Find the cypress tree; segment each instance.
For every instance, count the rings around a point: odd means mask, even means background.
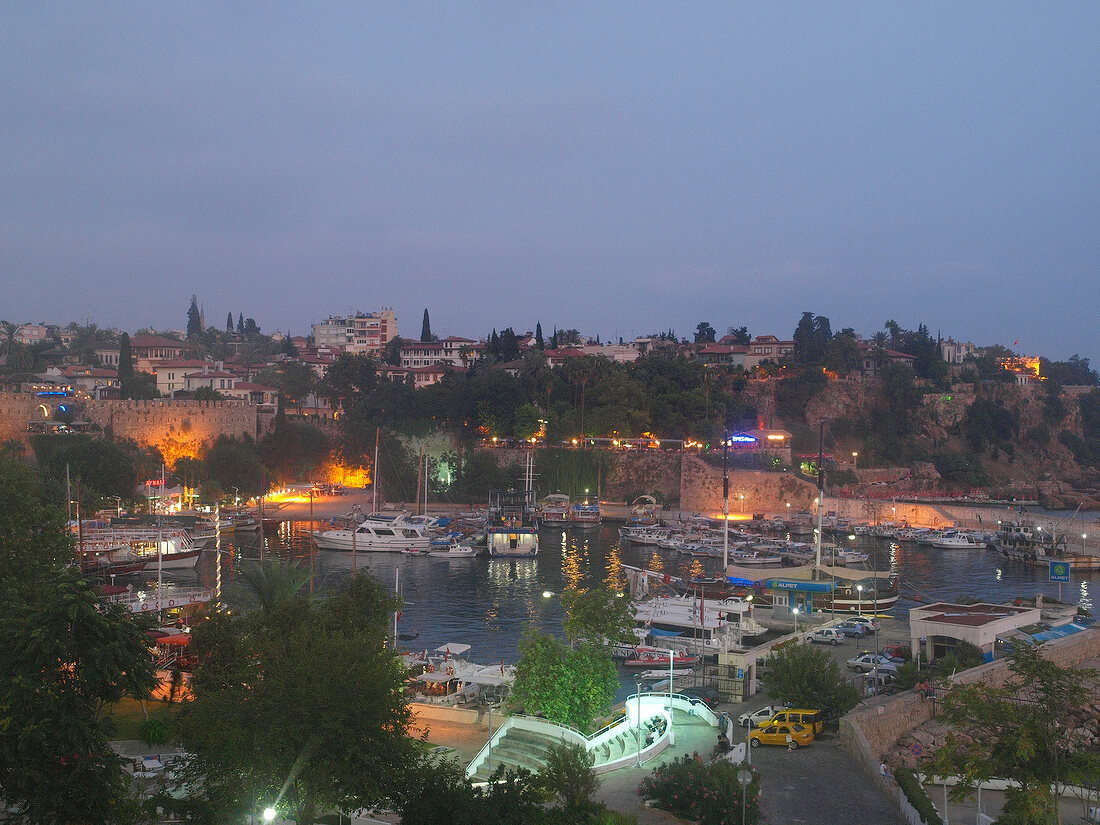
[[[429,313],[426,307],[423,314],[422,329],[420,340],[422,342],[429,342],[433,340],[430,326]]]
[[[244,321],[243,312],[239,314],[237,324],[236,330],[238,334],[244,334]]]
[[[197,296],[193,294],[191,297],[191,302],[187,314],[187,322],[186,333],[188,338],[198,335],[202,333],[200,314],[197,301]]]
[[[132,396],[134,380],[134,373],[131,344],[128,333],[123,332],[120,338],[118,375],[122,399],[126,399]]]
[[[234,327],[231,311],[227,315],[227,324],[226,329],[227,333],[233,333]]]
[[[540,350],[544,349],[544,345],[543,334],[540,321],[536,323],[535,338],[535,346]]]

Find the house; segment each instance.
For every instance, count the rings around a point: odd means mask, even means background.
[[[119,365],[120,348],[116,345],[106,345],[95,348],[94,353],[96,359],[101,366],[117,369]]]
[[[791,444],[793,436],[789,431],[778,429],[757,428],[731,434],[729,438],[728,450],[731,455],[746,454],[772,454],[789,464],[791,460]]]
[[[104,394],[113,395],[120,389],[117,370],[87,366],[69,366],[60,370],[64,377],[63,382],[98,398]],[[50,370],[46,370],[49,376]]]
[[[993,658],[997,637],[1040,622],[1042,610],[1036,607],[979,603],[966,605],[940,602],[911,609],[909,613],[911,650],[916,654],[919,650],[926,661],[941,658],[954,650],[960,641],[971,644],[980,649],[987,662]]]
[[[862,372],[865,377],[877,377],[890,363],[902,363],[912,367],[916,359],[913,355],[879,347],[869,342],[859,340],[858,347],[860,352],[862,367]]]
[[[277,405],[279,392],[277,388],[267,386],[239,380],[235,382],[233,387],[224,391],[225,396],[239,399],[258,406],[275,408]]]
[[[177,361],[183,358],[187,345],[181,340],[155,335],[135,335],[131,340],[131,350],[135,371],[154,373],[158,364],[168,361]]]
[[[694,350],[692,354],[694,359],[709,367],[733,367],[739,369],[744,369],[745,359],[750,347],[738,345],[726,345],[715,343],[705,343]]]
[[[630,344],[596,344],[579,347],[577,348],[586,355],[602,357],[614,362],[626,363],[636,361],[640,354],[639,348],[633,342]]]
[[[751,340],[744,355],[744,370],[749,371],[755,368],[765,361],[776,362],[794,351],[795,345],[794,340],[782,340],[773,335],[760,335]]]
[[[189,373],[199,371],[213,363],[208,361],[196,359],[178,360],[157,364],[153,370],[156,376],[157,389],[163,397],[172,397],[178,391],[186,390],[185,376]],[[222,361],[214,363],[215,369],[223,369]]]
[[[547,366],[551,368],[560,366],[570,360],[585,357],[585,353],[579,348],[566,347],[568,348],[548,349],[543,350],[543,354],[546,360]]]
[[[969,357],[976,357],[977,353],[977,346],[971,342],[961,343],[949,337],[948,339],[939,341],[940,354],[943,360],[949,364],[961,364]]]
[[[184,375],[184,390],[192,393],[202,387],[206,387],[225,394],[234,389],[237,378],[234,374],[222,369],[210,369],[210,364],[204,364],[202,371],[188,373]]]
[[[41,323],[36,324],[32,323],[28,323],[19,326],[15,332],[14,337],[14,342],[27,346],[29,346],[43,342],[52,338],[58,333],[58,327]]]
[[[313,338],[316,345],[338,347],[347,352],[367,354],[379,354],[390,340],[397,336],[398,328],[395,314],[392,309],[384,309],[380,312],[368,313],[358,312],[347,316],[329,316],[326,320],[312,325]]]
[[[452,366],[449,361],[417,367],[406,367],[382,366],[378,368],[378,376],[397,382],[403,382],[411,380],[415,387],[419,388],[436,384],[449,374],[464,372],[464,368]]]
[[[472,339],[455,336],[449,336],[439,341],[444,358],[454,365],[464,367],[479,360],[484,354],[485,345]]]

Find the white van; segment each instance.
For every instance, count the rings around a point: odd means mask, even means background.
[[[819,628],[807,634],[807,640],[812,643],[830,644],[836,646],[845,641],[846,637],[843,632],[835,629],[836,628]]]

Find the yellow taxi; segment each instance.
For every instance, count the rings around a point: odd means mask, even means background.
[[[799,723],[790,723],[770,722],[752,731],[750,735],[750,745],[755,748],[761,745],[773,745],[788,746],[792,749],[808,745],[815,739],[812,729]]]

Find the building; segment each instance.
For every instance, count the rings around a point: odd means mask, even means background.
[[[258,384],[237,380],[232,388],[225,390],[223,394],[229,397],[236,398],[261,407],[270,407],[274,412],[278,399],[278,389]]]
[[[863,376],[868,377],[877,377],[890,363],[903,363],[912,367],[916,359],[913,355],[892,350],[881,348],[868,342],[858,341],[861,359]]]
[[[1040,608],[982,603],[965,605],[949,603],[937,603],[910,609],[910,644],[915,656],[919,650],[925,661],[940,658],[953,651],[960,641],[968,642],[980,649],[987,662],[992,660],[997,637],[1040,622],[1042,612]]]
[[[186,343],[181,340],[157,335],[135,335],[131,340],[131,348],[133,363],[135,371],[154,373],[160,363],[168,361],[177,361],[183,358],[186,347]]]
[[[94,351],[95,357],[102,366],[117,369],[119,365],[120,350],[118,346],[114,345],[107,345],[98,347]]]
[[[776,362],[794,351],[795,345],[794,340],[782,340],[773,335],[762,335],[752,339],[744,356],[744,370],[752,370],[765,361]]]
[[[977,346],[971,342],[961,343],[949,337],[948,339],[939,341],[940,352],[942,359],[949,364],[961,364],[969,357],[976,357],[977,353]]]
[[[395,314],[392,309],[385,309],[379,312],[369,313],[358,312],[345,316],[332,316],[321,322],[312,325],[314,343],[319,347],[329,346],[353,353],[370,354],[379,354],[390,340],[398,335],[398,328]]]
[[[177,360],[165,362],[156,365],[153,370],[156,377],[157,388],[162,397],[173,397],[177,391],[185,391],[187,388],[185,379],[187,374],[196,372],[213,365],[215,369],[221,370],[223,366],[222,362],[214,363],[197,359]]]
[[[43,342],[52,338],[58,333],[58,327],[52,325],[27,323],[19,326],[14,335],[14,341],[25,346],[29,346]]]
[[[746,356],[749,350],[748,346],[732,345],[726,345],[715,343],[707,343],[699,346],[693,353],[694,359],[709,367],[731,367],[744,370]]]
[[[442,380],[444,376],[465,371],[462,367],[455,367],[448,362],[439,362],[434,364],[412,367],[406,367],[382,366],[378,368],[378,376],[397,382],[411,381],[416,389],[435,384]]]
[[[758,454],[770,454],[777,457],[787,464],[791,463],[791,450],[792,434],[786,430],[758,428],[732,434],[729,437],[729,455]]]
[[[631,344],[596,344],[577,347],[586,355],[603,357],[614,362],[626,363],[636,361],[640,355],[639,348],[632,342]]]
[[[194,392],[200,388],[207,387],[221,393],[227,394],[234,389],[237,380],[237,376],[222,369],[211,369],[211,364],[204,364],[202,371],[192,372],[184,375],[185,388],[186,392]]]

